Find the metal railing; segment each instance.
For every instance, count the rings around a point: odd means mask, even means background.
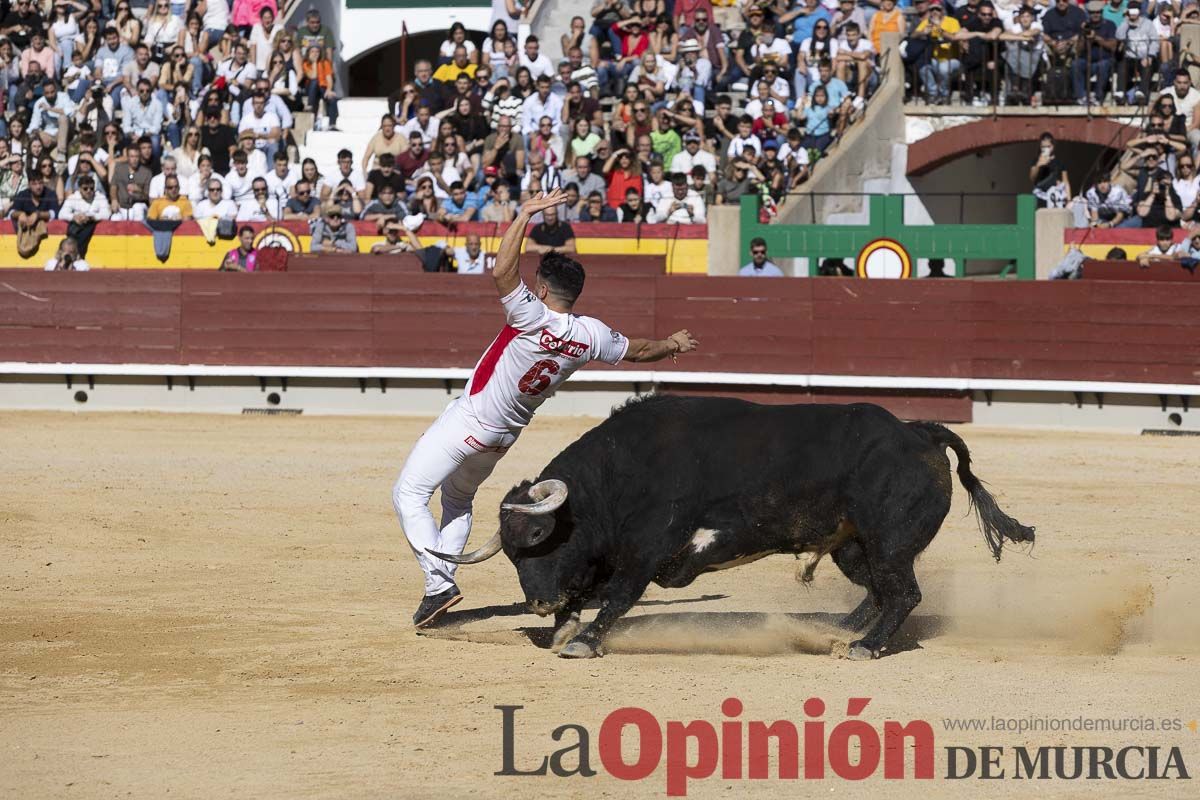
[[[1143,67],[1135,58],[1117,57],[1093,62],[1092,47],[1086,47],[1082,54],[1074,53],[1069,57],[1059,57],[1041,47],[1035,50],[1010,49],[1015,43],[996,40],[977,44],[985,49],[977,62],[965,67],[965,52],[960,52],[959,69],[947,75],[946,96],[958,95],[959,103],[987,107],[993,116],[999,115],[1006,106],[1083,107],[1089,116],[1103,107],[1148,105],[1156,92],[1171,84],[1168,76],[1185,60],[1186,51],[1166,61],[1154,58],[1151,65]],[[905,62],[906,104],[928,97],[927,78],[938,76],[938,62],[927,49],[921,58]],[[1075,90],[1075,65],[1081,61],[1085,77],[1084,93],[1078,96]],[[1126,100],[1110,104],[1100,102],[1111,93],[1115,100]],[[1141,92],[1131,100],[1126,95]]]

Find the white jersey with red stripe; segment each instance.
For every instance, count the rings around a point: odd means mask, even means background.
[[[508,323],[492,343],[476,365],[463,395],[481,426],[496,431],[516,431],[527,425],[538,407],[578,368],[595,359],[615,365],[626,355],[629,340],[597,319],[550,310],[522,281],[516,289],[501,299]]]

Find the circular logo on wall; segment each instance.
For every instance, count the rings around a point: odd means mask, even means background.
[[[910,278],[912,273],[912,260],[905,248],[897,241],[886,238],[881,238],[872,241],[862,248],[857,258],[856,265],[857,276],[865,278]]]
[[[279,247],[290,252],[302,252],[301,243],[297,236],[285,228],[277,227],[269,227],[259,231],[254,240],[254,247],[258,249],[270,247]]]

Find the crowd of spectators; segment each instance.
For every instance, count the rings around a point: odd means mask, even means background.
[[[37,236],[51,218],[67,219],[80,256],[85,256],[94,223],[101,220],[179,220],[213,218],[233,222],[316,217],[302,190],[315,187],[302,177],[293,132],[296,111],[312,110],[323,127],[336,125],[339,89],[333,68],[335,39],[316,11],[308,11],[297,29],[281,24],[275,0],[18,0],[2,0],[0,14],[0,214],[13,219],[20,235]]]
[[[385,184],[392,189],[374,213],[394,218],[392,208],[445,223],[510,221],[521,203],[536,193],[562,187],[568,199],[554,213],[555,222],[703,224],[713,204],[737,204],[746,194],[759,194],[776,203],[808,178],[811,165],[858,118],[879,80],[877,43],[886,26],[869,26],[853,0],[823,6],[818,2],[749,2],[723,11],[736,25],[723,32],[711,0],[596,0],[586,16],[576,16],[556,42],[518,34],[519,15],[499,15],[481,46],[471,42],[461,25],[452,26],[436,60],[417,61],[413,77],[388,98],[388,113],[359,164],[348,154],[350,168],[332,177],[360,194],[360,216],[369,218]],[[896,13],[894,0],[880,0],[888,16]]]
[[[957,90],[961,101],[981,105],[1145,104],[1156,89],[1168,87],[1181,62],[1180,30],[1185,26],[1200,24],[1200,5],[1194,0],[1091,0],[1085,4],[1070,0],[967,0],[955,6],[924,0],[904,0],[911,4],[902,56],[908,72],[911,96],[936,104],[948,104]]]

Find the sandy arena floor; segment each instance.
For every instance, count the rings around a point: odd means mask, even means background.
[[[466,599],[443,630],[417,637],[409,625],[422,582],[391,509],[389,487],[427,419],[255,418],[197,416],[2,414],[0,428],[5,456],[0,496],[0,797],[479,798],[652,797],[665,795],[665,768],[636,784],[610,778],[494,777],[502,767],[500,703],[527,707],[517,717],[517,765],[526,769],[557,748],[549,733],[562,723],[581,723],[592,733],[591,766],[600,769],[596,738],[605,715],[622,706],[644,706],[660,719],[721,721],[720,701],[734,695],[745,703],[744,719],[804,721],[802,702],[813,695],[828,702],[827,729],[843,719],[847,696],[871,697],[864,720],[929,720],[937,737],[937,780],[931,781],[692,781],[689,797],[780,797],[817,792],[846,797],[1195,797],[1195,781],[945,781],[945,747],[952,745],[1179,745],[1194,779],[1200,771],[1200,732],[1019,733],[946,731],[943,720],[954,717],[1200,718],[1200,557],[1197,553],[1200,439],[961,429],[979,473],[1011,514],[1039,528],[1033,557],[1011,550],[998,566],[990,560],[959,485],[950,518],[917,567],[926,600],[902,632],[902,652],[869,664],[834,659],[821,620],[849,609],[860,596],[828,562],[807,589],[793,580],[798,561],[781,556],[702,578],[686,590],[651,589],[600,661],[564,662],[538,646],[547,622],[524,613],[515,573],[503,555],[459,573]],[[493,532],[501,492],[539,467],[597,420],[538,418],[478,497],[474,547]]]

